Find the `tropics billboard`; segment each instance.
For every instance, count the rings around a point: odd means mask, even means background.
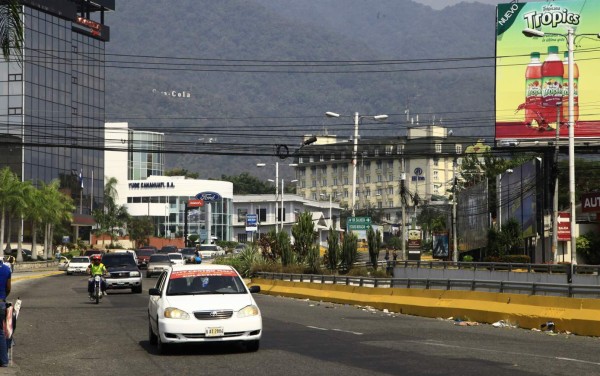
[[[556,137],[556,124],[560,124],[560,137],[568,137],[568,48],[566,36],[570,27],[575,32],[574,55],[574,72],[573,76],[575,135],[577,139],[600,138],[600,40],[597,36],[600,31],[600,1],[578,0],[564,1],[499,4],[497,8],[496,41],[496,141],[506,140],[503,144],[515,146],[521,141],[550,139]],[[528,37],[522,31],[527,28],[541,31],[546,34],[541,37]]]

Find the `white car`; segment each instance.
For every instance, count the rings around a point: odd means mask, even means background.
[[[89,257],[85,256],[78,256],[72,258],[67,265],[66,272],[69,275],[77,273],[85,273],[87,269],[91,262]]]
[[[180,253],[168,253],[168,256],[171,261],[173,265],[184,265],[185,263],[185,261],[182,254]]]
[[[70,260],[67,258],[63,256],[61,256],[58,265],[58,270],[61,271],[66,271]]]
[[[212,244],[202,244],[199,249],[201,257],[204,259],[205,258],[212,258],[220,256],[225,256],[226,252],[219,246]]]
[[[149,290],[150,295],[148,308],[149,316],[149,342],[158,346],[158,353],[165,353],[171,344],[180,344],[204,342],[243,342],[248,351],[258,351],[262,332],[262,320],[261,313],[251,293],[260,292],[260,286],[252,286],[249,290],[243,280],[234,268],[228,265],[198,264],[175,265],[158,279],[155,287]]]

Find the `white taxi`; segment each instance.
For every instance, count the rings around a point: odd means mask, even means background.
[[[154,288],[149,289],[149,342],[158,345],[158,353],[166,353],[169,345],[202,342],[222,342],[227,341],[244,343],[247,351],[258,351],[262,332],[262,319],[260,311],[251,293],[260,292],[260,286],[247,287],[241,277],[235,269],[228,265],[198,264],[173,265],[171,269],[161,274]]]
[[[78,256],[72,258],[67,265],[66,270],[67,275],[75,274],[79,273],[82,274],[86,273],[86,271],[91,262],[89,257],[85,256]]]

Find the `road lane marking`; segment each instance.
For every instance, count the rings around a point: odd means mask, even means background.
[[[348,333],[356,335],[363,335],[363,333],[345,330],[333,328],[333,329],[324,328],[320,327],[312,326],[305,326],[308,328],[324,331],[335,331],[339,332]]]
[[[535,357],[545,359],[559,360],[575,362],[596,365],[600,365],[600,362],[595,362],[577,359],[560,357],[554,356],[547,356],[543,355],[526,353],[516,352],[500,351],[496,349],[487,349],[477,348],[455,345],[448,344],[437,341],[432,340],[430,341],[406,341],[412,343],[428,345],[451,348],[456,348],[464,350],[474,350],[483,352],[502,353],[509,355],[517,355],[529,357]]]

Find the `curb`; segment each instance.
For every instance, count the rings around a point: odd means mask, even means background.
[[[66,273],[63,271],[53,271],[51,272],[47,272],[40,274],[31,275],[14,277],[11,278],[11,281],[14,282],[25,280],[34,279],[44,278],[45,277],[57,275]]]
[[[395,288],[379,288],[313,283],[270,280],[254,278],[251,285],[260,285],[262,294],[283,296],[304,299],[319,300],[352,305],[367,305],[378,309],[418,316],[434,318],[444,318],[451,317],[460,318],[464,321],[474,321],[491,324],[501,320],[515,325],[520,328],[539,329],[541,325],[549,321],[553,321],[556,329],[562,332],[567,331],[575,334],[589,336],[600,336],[600,300],[591,299],[556,297],[455,290],[434,290]]]

